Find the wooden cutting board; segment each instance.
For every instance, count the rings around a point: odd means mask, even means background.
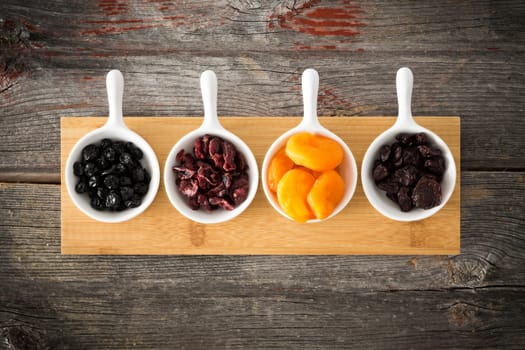
[[[198,224],[190,221],[178,213],[168,201],[162,181],[155,201],[143,214],[127,222],[116,224],[99,223],[87,217],[74,206],[65,189],[64,168],[67,157],[72,147],[80,137],[105,123],[106,118],[94,117],[63,117],[61,121],[61,244],[62,254],[308,254],[364,254],[443,255],[460,254],[460,117],[416,117],[417,122],[439,134],[449,146],[454,156],[458,170],[455,191],[446,206],[433,217],[419,222],[405,223],[393,221],[382,216],[371,206],[365,196],[359,179],[355,194],[348,206],[337,216],[327,221],[313,224],[299,224],[285,219],[269,205],[260,185],[255,199],[245,212],[230,222],[211,225]],[[145,137],[157,154],[162,172],[167,154],[180,137],[198,127],[203,120],[198,117],[129,117],[125,119],[128,127]],[[276,138],[299,123],[300,117],[220,117],[222,125],[239,136],[251,147],[261,168],[265,152]],[[323,125],[337,134],[347,143],[355,156],[359,170],[366,149],[376,136],[393,124],[394,117],[326,117],[320,118]]]

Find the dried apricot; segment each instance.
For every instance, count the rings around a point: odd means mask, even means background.
[[[275,192],[277,191],[277,186],[279,181],[286,172],[294,167],[293,161],[287,156],[284,147],[275,154],[271,161],[268,169],[267,178],[268,184],[271,190]]]
[[[341,177],[338,172],[334,170],[329,170],[331,171],[324,172],[317,178],[307,196],[307,201],[316,218],[323,219],[327,217],[332,213],[343,197],[345,188],[344,181]]]
[[[291,160],[297,165],[302,165],[312,170],[321,171],[325,171],[334,169],[342,162],[344,154],[341,145],[336,141],[324,136],[305,132],[292,135],[288,140],[286,146],[286,153]]]
[[[285,213],[298,222],[305,222],[310,219],[315,218],[307,202],[307,196],[311,189],[316,179],[308,172],[301,169],[291,169],[283,175],[278,184],[277,195],[278,202]]]

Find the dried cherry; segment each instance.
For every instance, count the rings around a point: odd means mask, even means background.
[[[427,134],[423,133],[412,134],[402,133],[395,136],[396,142],[390,145],[383,145],[379,151],[379,156],[372,169],[372,176],[379,190],[385,191],[388,198],[398,204],[401,210],[405,212],[417,208],[429,209],[441,204],[441,187],[440,182],[446,169],[446,165],[440,149],[433,147]]]

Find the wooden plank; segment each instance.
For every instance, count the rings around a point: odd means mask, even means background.
[[[302,107],[299,84],[301,71],[310,66],[321,72],[320,109],[322,115],[394,115],[397,110],[394,87],[394,75],[397,67],[408,65],[415,71],[414,112],[420,115],[461,115],[463,119],[463,167],[467,169],[525,169],[524,123],[522,119],[525,57],[523,34],[525,8],[522,1],[469,1],[451,6],[417,2],[398,2],[391,4],[374,1],[346,3],[339,1],[305,2],[292,0],[273,3],[206,1],[173,5],[132,0],[115,3],[74,1],[46,4],[32,0],[25,1],[8,0],[0,2],[2,49],[0,55],[0,101],[1,108],[0,138],[6,146],[0,148],[0,181],[19,181],[60,182],[60,161],[58,152],[60,115],[105,115],[107,110],[103,76],[110,68],[120,68],[126,75],[125,111],[129,115],[198,115],[203,113],[197,77],[204,69],[213,69],[218,73],[220,84],[219,110],[225,115],[300,115]],[[320,35],[304,32],[296,21],[318,16],[310,22],[314,27],[324,12],[330,20],[355,16],[367,26],[357,26],[358,35]],[[279,23],[279,15],[287,21],[284,28]],[[113,4],[117,13],[111,14]]]
[[[521,238],[525,225],[525,172],[462,172],[462,254],[455,256],[66,256],[60,254],[60,185],[0,184],[0,245],[2,249],[0,256],[0,348],[6,344],[16,343],[15,349],[33,348],[104,348],[180,348],[221,347],[239,348],[276,347],[367,348],[519,348],[525,342],[523,284],[525,277],[525,241]]]
[[[128,222],[116,225],[95,222],[75,208],[65,189],[65,180],[62,181],[62,253],[67,254],[454,254],[459,253],[460,231],[460,188],[458,175],[455,191],[448,204],[437,214],[427,220],[411,223],[399,223],[385,218],[371,207],[359,185],[351,202],[341,214],[326,222],[305,225],[292,222],[278,215],[269,204],[260,188],[255,199],[245,213],[231,222],[214,225],[203,225],[194,223],[186,219],[170,205],[162,185],[152,206],[140,216]],[[266,151],[274,140],[283,133],[299,123],[300,118],[254,117],[221,118],[224,126],[244,139],[253,151],[260,168]],[[188,132],[198,127],[202,120],[195,118],[127,118],[128,125],[145,137],[158,155],[161,169],[164,169],[164,161],[174,143]],[[353,151],[358,166],[368,146],[379,133],[393,124],[394,118],[368,118],[354,119],[342,118],[323,118],[322,123],[328,128],[337,132]],[[71,148],[77,140],[89,131],[103,124],[107,118],[62,118],[62,161],[63,167]],[[457,164],[460,164],[459,117],[424,117],[417,120],[443,137],[451,149]],[[364,233],[362,227],[369,227]]]

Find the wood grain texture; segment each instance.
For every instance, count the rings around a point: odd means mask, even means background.
[[[175,348],[225,347],[234,349],[253,348],[380,348],[405,347],[417,340],[417,348],[428,349],[453,348],[519,348],[525,342],[523,284],[525,277],[524,209],[525,173],[464,172],[462,176],[462,255],[452,256],[112,256],[62,256],[60,249],[60,185],[2,184],[0,190],[1,235],[0,278],[3,287],[0,296],[0,328],[5,341],[26,344],[42,344],[42,348]]]
[[[1,0],[0,11],[0,349],[108,349],[137,348],[174,349],[226,348],[235,349],[275,348],[440,349],[525,349],[524,290],[525,273],[524,218],[525,125],[523,120],[525,79],[525,4],[521,0],[487,1],[359,1],[349,0],[221,1],[57,0]],[[202,116],[198,76],[204,69],[214,69],[219,77],[219,114],[224,115],[301,115],[300,74],[307,66],[320,70],[319,115],[371,116],[396,114],[394,75],[399,66],[410,66],[415,74],[413,110],[416,115],[458,115],[462,116],[461,203],[461,256],[61,256],[60,251],[60,186],[45,183],[60,183],[60,116],[98,116],[107,114],[104,74],[114,67],[125,72],[124,113],[133,116]]]
[[[197,224],[185,218],[174,209],[169,202],[162,183],[155,200],[148,210],[135,219],[119,224],[108,224],[96,222],[83,214],[76,208],[67,193],[65,186],[65,163],[72,147],[86,133],[102,125],[108,118],[62,118],[61,127],[62,181],[61,221],[62,253],[67,254],[308,254],[458,254],[460,249],[460,175],[457,176],[456,189],[446,206],[437,214],[426,220],[410,223],[401,223],[386,219],[369,204],[362,190],[360,181],[351,202],[339,215],[325,222],[305,225],[289,221],[278,214],[267,201],[261,187],[248,209],[240,216],[230,222],[214,225]],[[299,124],[300,118],[280,117],[222,117],[221,122],[225,128],[242,138],[252,150],[261,169],[264,155],[275,139],[285,132]],[[187,133],[199,127],[203,120],[195,118],[140,118],[126,118],[129,127],[143,136],[155,151],[160,163],[160,168],[164,169],[166,157],[175,143]],[[395,119],[382,117],[354,119],[342,118],[325,118],[320,121],[325,127],[337,133],[348,145],[356,158],[358,170],[367,147],[380,133],[393,125]],[[449,117],[442,118],[420,117],[417,122],[440,135],[449,146],[457,164],[460,160],[459,118]]]
[[[315,67],[321,74],[320,115],[395,115],[397,109],[395,95],[394,78],[396,69],[407,64],[415,71],[414,112],[420,115],[461,115],[463,119],[463,166],[467,169],[523,169],[525,156],[522,136],[525,132],[525,125],[522,117],[525,61],[523,17],[525,10],[521,1],[453,3],[449,6],[424,3],[351,2],[335,1],[315,2],[294,1],[266,4],[255,2],[215,2],[162,4],[157,2],[124,1],[120,2],[48,2],[44,5],[29,1],[24,3],[5,1],[0,6],[3,21],[0,30],[4,50],[0,52],[1,96],[0,137],[7,146],[0,147],[0,179],[11,181],[59,182],[59,117],[66,115],[103,115],[107,113],[104,75],[111,68],[120,68],[126,77],[125,112],[129,115],[201,115],[202,109],[198,81],[200,71],[214,69],[219,77],[219,111],[225,115],[301,115],[300,74],[304,68]],[[357,26],[358,35],[317,35],[308,32],[308,23],[344,20],[348,18],[367,25]]]

